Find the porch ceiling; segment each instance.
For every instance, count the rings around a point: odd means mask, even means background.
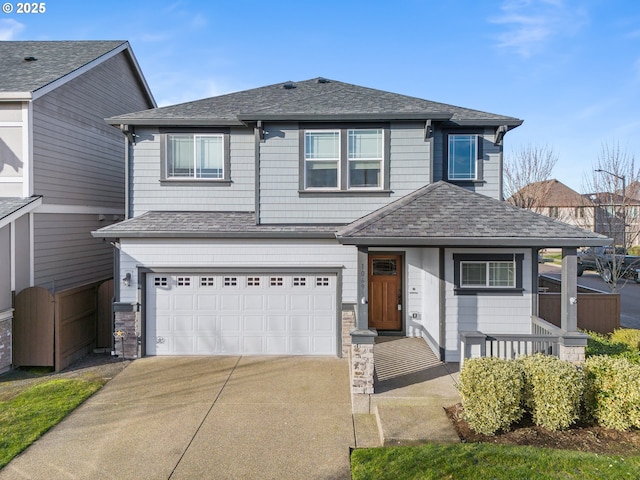
[[[611,239],[599,234],[584,230],[536,213],[470,191],[444,181],[440,181],[421,188],[365,216],[338,230],[336,237],[342,244],[376,246],[466,246],[489,247],[573,247],[602,245],[611,243]]]

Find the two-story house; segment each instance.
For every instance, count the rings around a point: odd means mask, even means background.
[[[318,78],[299,82],[287,82],[187,103],[113,117],[107,120],[128,135],[128,219],[93,233],[116,244],[119,252],[116,327],[122,339],[115,347],[127,356],[146,355],[261,354],[342,355],[352,344],[369,345],[378,334],[422,337],[443,361],[460,360],[462,332],[532,334],[532,317],[537,311],[537,249],[550,246],[565,248],[566,269],[575,271],[575,247],[603,243],[603,237],[509,205],[502,198],[502,144],[505,133],[523,123],[519,119]],[[566,283],[564,332],[575,332],[574,273]]]
[[[42,287],[50,291],[57,291],[104,280],[113,276],[113,251],[111,246],[91,235],[91,231],[124,218],[125,143],[122,134],[104,122],[104,117],[155,107],[155,102],[128,43],[123,41],[26,41],[22,42],[0,42],[0,373],[12,365],[12,337],[15,295],[28,287]]]

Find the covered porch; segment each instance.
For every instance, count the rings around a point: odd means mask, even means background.
[[[462,364],[466,358],[477,356],[497,356],[508,358],[540,352],[577,362],[583,360],[587,337],[577,329],[577,247],[608,243],[607,238],[495,200],[445,182],[438,182],[422,188],[346,226],[337,233],[338,242],[358,247],[358,303],[355,307],[355,327],[351,332],[352,395],[354,411],[370,409],[371,395],[377,395],[384,386],[376,369],[375,344],[379,335],[400,335],[419,338],[430,347],[439,362]],[[537,249],[559,246],[562,251],[561,326],[556,327],[538,317]],[[397,275],[400,280],[391,283],[398,291],[374,288],[376,275],[386,275]],[[370,259],[384,258],[383,252],[395,255],[397,265],[375,265]],[[397,310],[399,327],[379,319],[380,310],[392,317]]]

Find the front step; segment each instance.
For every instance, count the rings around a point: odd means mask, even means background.
[[[460,439],[445,412],[440,399],[420,399],[420,401],[404,403],[389,402],[389,403],[378,403],[374,409],[380,436],[380,441],[383,446],[414,445],[429,443],[459,443]]]

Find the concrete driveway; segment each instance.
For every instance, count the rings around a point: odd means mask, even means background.
[[[73,413],[0,471],[0,479],[237,479],[349,479],[349,447],[355,443],[350,401],[348,363],[346,359],[311,357],[151,357],[137,360]]]

